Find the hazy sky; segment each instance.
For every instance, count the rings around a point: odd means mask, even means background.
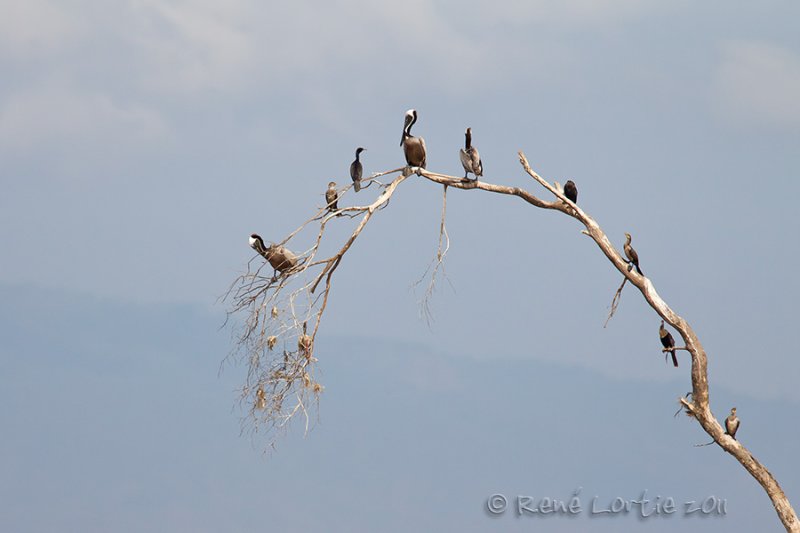
[[[632,232],[642,268],[668,303],[694,326],[708,352],[712,407],[720,418],[733,403],[751,416],[742,426],[762,429],[763,453],[776,444],[789,414],[800,402],[794,325],[800,289],[794,266],[800,256],[797,211],[800,158],[800,3],[781,1],[747,4],[615,0],[373,3],[341,2],[0,0],[0,281],[4,312],[26,323],[35,337],[37,314],[51,298],[68,302],[49,319],[71,319],[51,343],[0,343],[9,384],[17,373],[38,375],[38,387],[103,371],[127,383],[120,405],[128,408],[143,384],[86,351],[117,350],[112,338],[95,330],[97,322],[131,332],[103,307],[159,316],[164,330],[136,346],[150,357],[168,345],[183,363],[169,366],[176,394],[203,389],[203,399],[236,422],[228,401],[241,376],[232,368],[220,382],[213,373],[227,348],[228,331],[202,331],[202,349],[176,341],[169,328],[221,323],[225,307],[214,302],[253,256],[246,237],[254,231],[278,241],[321,206],[327,181],[345,182],[355,146],[365,146],[365,173],[395,168],[403,162],[399,143],[405,109],[419,111],[415,132],[427,141],[429,170],[459,175],[457,152],[470,125],[489,182],[521,186],[550,199],[520,168],[515,152],[523,149],[535,170],[550,180],[577,182],[580,202],[621,249],[624,231]],[[447,280],[432,300],[433,325],[420,319],[420,291],[413,288],[436,252],[441,188],[413,177],[372,221],[340,266],[317,348],[346,352],[350,343],[390,355],[407,347],[423,362],[428,354],[476,376],[486,369],[549,369],[573,395],[557,398],[568,410],[596,404],[598,391],[629,388],[626,399],[651,386],[663,394],[649,419],[619,421],[622,453],[636,447],[642,427],[663,424],[672,439],[674,400],[690,389],[687,355],[677,370],[664,365],[657,336],[658,318],[629,286],[608,329],[602,326],[620,277],[572,218],[527,207],[513,198],[472,191],[449,191]],[[10,424],[24,441],[38,421],[27,397],[44,391],[9,386]],[[322,411],[325,425],[340,427],[325,411],[325,401],[357,404],[361,393],[328,381]],[[166,443],[145,458],[159,464],[174,456],[178,444],[140,419],[133,426]],[[459,446],[458,430],[435,415],[441,401],[423,393],[435,430]],[[320,450],[347,445],[316,430],[309,438],[314,464],[326,465]],[[401,408],[396,411],[365,410],[363,414],[414,432]],[[220,443],[215,456],[264,465],[258,451],[227,449]],[[693,454],[699,431],[676,438],[682,457]],[[755,484],[728,462],[719,469],[748,490]],[[779,469],[764,459],[782,482],[799,484],[795,467]],[[480,395],[503,397],[506,384],[480,383]],[[568,491],[581,481],[572,476],[543,488]],[[57,435],[40,444],[42,455],[64,448]],[[204,429],[199,418],[195,432],[236,432],[236,423]],[[378,448],[386,437],[365,430],[357,437]],[[568,382],[599,380],[598,389],[585,394]],[[560,420],[541,439],[557,442],[565,424]],[[436,519],[440,529],[461,511],[447,508]],[[374,188],[341,201],[364,203],[374,197]],[[342,220],[331,235],[342,239],[353,222]],[[197,348],[203,353],[203,373],[190,367]],[[38,368],[46,354],[64,366]],[[169,530],[192,530],[194,524],[177,520]],[[312,234],[298,236],[298,250],[311,243]],[[67,386],[54,405],[78,393]],[[670,474],[666,465],[643,482]],[[374,461],[375,479],[389,459]],[[20,328],[6,322],[3,340]],[[594,531],[598,521],[580,521],[579,526]],[[101,350],[84,339],[107,339]],[[84,438],[104,435],[98,424]],[[535,397],[544,410],[554,399]],[[434,371],[420,362],[418,376]]]

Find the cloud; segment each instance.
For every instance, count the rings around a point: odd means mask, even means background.
[[[722,47],[722,60],[713,73],[712,95],[712,104],[716,112],[725,119],[750,125],[754,124],[778,126],[800,126],[800,56],[776,45],[762,42],[748,41],[727,42]]]
[[[633,18],[655,14],[668,9],[672,10],[676,7],[676,3],[667,6],[653,0],[512,0],[500,3],[466,2],[453,0],[451,11],[471,15],[477,27],[497,23],[541,29],[582,29],[624,24]]]
[[[79,34],[79,24],[75,18],[54,3],[43,0],[34,0],[16,1],[12,0],[7,2],[0,2],[0,57],[5,56],[19,59],[50,52],[60,49],[66,41],[71,40]]]
[[[105,94],[71,90],[55,84],[48,84],[37,89],[22,91],[6,99],[0,108],[0,145],[9,150],[22,151],[42,148],[40,144],[50,141],[65,142],[71,147],[93,145],[97,147],[106,146],[111,143],[116,147],[134,146],[144,143],[158,143],[169,136],[168,128],[157,112],[136,104],[120,104]]]
[[[277,95],[357,89],[367,94],[383,94],[391,84],[423,84],[450,95],[492,86],[522,68],[541,69],[568,61],[569,51],[541,33],[557,27],[580,28],[621,23],[635,16],[652,13],[654,2],[629,0],[509,1],[499,6],[470,2],[415,0],[374,4],[345,0],[334,4],[305,0],[265,3],[252,0],[126,0],[89,9],[78,4],[68,11],[54,0],[34,0],[11,3],[0,20],[0,46],[20,58],[37,49],[47,60],[26,68],[62,70],[72,74],[75,85],[100,82],[107,93],[139,91],[138,99],[181,96],[187,98],[233,94]],[[35,86],[40,80],[35,76],[16,77]],[[530,52],[530,38],[534,38],[536,54]]]
[[[474,81],[477,77],[453,57],[471,58],[475,64],[484,64],[490,58],[484,47],[459,28],[455,20],[429,0],[408,0],[401,4],[365,4],[351,0],[334,4],[304,1],[265,4],[248,0],[234,0],[230,2],[132,0],[133,21],[124,29],[126,40],[139,67],[143,86],[154,92],[218,91],[274,93],[284,91],[313,90],[320,79],[337,79],[345,72],[363,72],[363,76],[349,80],[361,84],[380,84],[392,74],[402,81],[417,79],[452,87],[459,82]]]
[[[210,89],[217,90],[236,89],[244,83],[254,66],[253,51],[255,47],[253,40],[254,33],[249,33],[246,29],[249,14],[246,8],[250,3],[245,0],[233,0],[222,3],[205,1],[187,2],[158,2],[151,0],[135,0],[132,5],[135,20],[127,30],[128,40],[144,71],[143,84],[153,89],[180,92]]]

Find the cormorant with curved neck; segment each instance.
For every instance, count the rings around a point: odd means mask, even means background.
[[[735,441],[735,435],[738,430],[740,423],[740,421],[736,415],[736,406],[731,409],[730,415],[726,418],[725,422],[726,434],[730,435]]]
[[[471,128],[467,127],[465,134],[465,148],[460,149],[460,159],[465,172],[464,180],[466,180],[469,173],[473,173],[477,182],[478,176],[483,176],[482,162],[478,150],[471,143]]]
[[[577,188],[575,184],[572,180],[569,180],[565,183],[563,192],[566,197],[575,204],[577,204],[577,200],[578,194]]]
[[[667,353],[671,354],[674,366],[678,368],[678,361],[676,357],[675,342],[673,337],[670,332],[667,331],[664,326],[664,320],[662,320],[659,329],[659,334],[662,345],[665,349],[671,349]],[[665,354],[665,361],[666,359],[666,352]]]
[[[331,180],[328,185],[325,195],[326,203],[328,211],[334,211],[338,210],[338,193],[336,187],[336,183]]]
[[[357,147],[355,154],[355,160],[351,163],[350,170],[350,174],[354,184],[354,188],[355,192],[359,192],[361,188],[361,180],[363,172],[363,167],[360,161],[359,157],[361,152],[367,150],[362,147]]]
[[[426,148],[424,139],[421,137],[414,137],[411,133],[411,128],[417,120],[417,110],[411,109],[405,113],[405,121],[401,143],[408,166],[426,168]]]
[[[644,275],[643,274],[639,266],[639,260],[637,252],[632,248],[631,243],[631,235],[626,232],[625,234],[626,238],[626,242],[624,246],[624,252],[629,262],[629,263],[633,264],[640,275]]]

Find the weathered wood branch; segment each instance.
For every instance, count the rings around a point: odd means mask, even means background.
[[[500,186],[482,182],[452,183],[459,178],[421,170],[419,174],[437,183],[446,183],[455,188],[484,190],[497,193],[518,196],[528,203],[541,208],[557,210],[580,221],[586,228],[584,233],[591,237],[609,260],[625,278],[639,290],[651,308],[680,334],[685,343],[685,347],[679,348],[690,352],[692,359],[691,375],[692,385],[692,402],[684,398],[679,399],[687,410],[722,449],[733,456],[756,480],[765,490],[786,530],[793,533],[800,533],[800,523],[795,512],[782,489],[772,474],[738,441],[729,436],[714,416],[710,408],[706,353],[698,337],[688,322],[670,308],[657,292],[651,280],[629,268],[627,260],[612,244],[597,222],[579,207],[566,198],[560,190],[546,181],[532,169],[524,153],[520,151],[518,155],[525,172],[560,200],[551,203],[540,199],[528,192],[515,187]]]
[[[670,308],[657,292],[651,280],[631,269],[627,258],[617,250],[595,220],[565,196],[562,189],[548,182],[534,171],[523,153],[519,151],[519,160],[525,172],[555,197],[555,201],[547,201],[522,188],[499,185],[432,172],[421,168],[400,168],[372,175],[368,180],[402,171],[369,205],[346,207],[330,212],[324,208],[284,239],[279,245],[285,245],[312,221],[319,221],[320,227],[315,244],[301,255],[303,261],[287,275],[270,279],[258,274],[261,270],[238,277],[227,293],[235,302],[229,314],[247,310],[250,314],[238,342],[249,357],[248,383],[242,390],[242,401],[254,400],[251,416],[257,420],[255,410],[268,410],[263,418],[269,427],[282,427],[298,412],[306,413],[306,429],[308,425],[306,390],[320,391],[322,387],[311,379],[313,345],[330,294],[332,277],[344,257],[376,211],[386,206],[399,185],[413,173],[431,181],[454,189],[480,190],[517,197],[535,207],[559,211],[579,221],[586,228],[581,232],[594,240],[601,251],[624,278],[612,305],[617,302],[626,281],[637,288],[653,310],[677,331],[686,346],[673,348],[688,351],[692,357],[691,371],[692,393],[679,399],[683,408],[723,450],[732,455],[764,488],[786,530],[793,533],[800,533],[800,522],[782,489],[770,472],[738,441],[729,436],[710,410],[706,354],[698,337],[687,321]],[[334,255],[323,259],[315,259],[328,222],[343,215],[353,218],[363,214],[362,218],[345,242]],[[281,323],[277,330],[271,330],[265,325],[268,319],[262,311],[272,306],[272,320],[278,320],[275,303],[291,281],[318,267],[320,271],[287,298],[290,321]],[[300,349],[293,351],[284,350],[282,362],[274,357],[261,361],[266,349],[272,350],[278,335],[290,335],[303,323],[313,316],[314,322],[313,333],[300,344]],[[301,294],[309,299],[304,319],[298,319],[294,303]],[[439,262],[442,256],[442,241],[446,203],[444,203],[440,231]],[[283,409],[283,400],[295,394],[296,401],[293,409]],[[323,279],[325,283],[322,295],[312,296]],[[270,397],[263,390],[268,386],[272,387]]]

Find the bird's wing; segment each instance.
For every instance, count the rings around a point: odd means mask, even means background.
[[[466,173],[467,172],[473,172],[472,164],[472,160],[465,150],[465,149],[461,148],[459,154],[461,163]]]
[[[482,176],[482,164],[478,150],[472,146],[471,153],[472,167],[476,176]]]

